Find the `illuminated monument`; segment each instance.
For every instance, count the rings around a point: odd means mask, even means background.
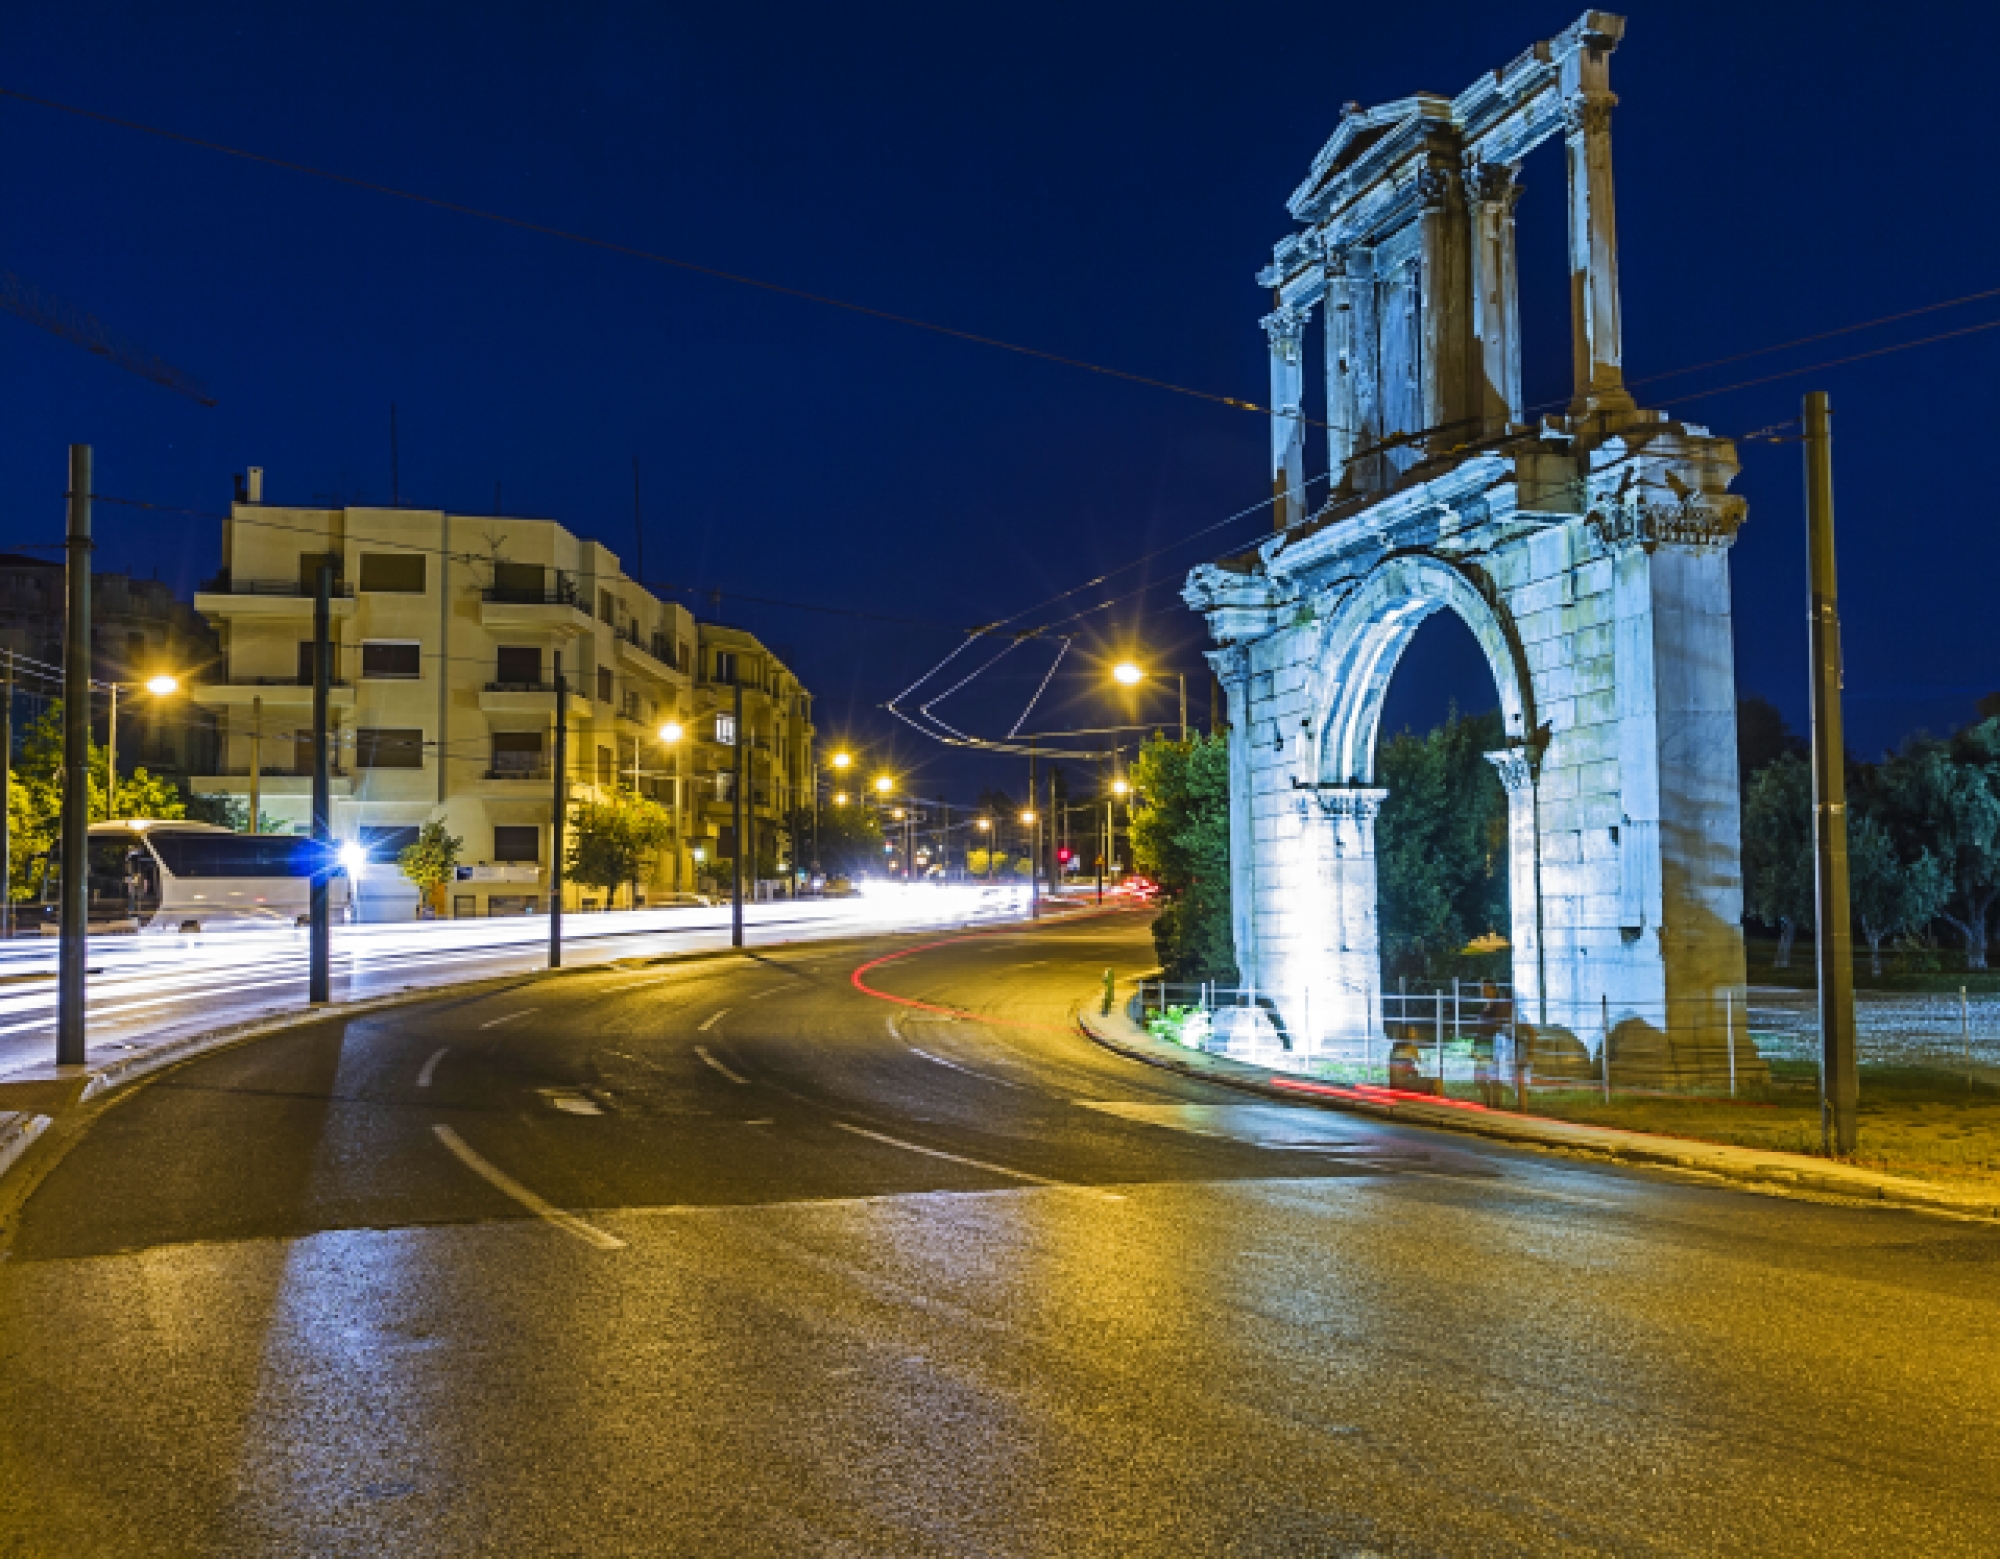
[[[1607,66],[1624,19],[1594,11],[1450,99],[1422,94],[1366,111],[1351,105],[1288,205],[1297,223],[1258,280],[1269,289],[1275,534],[1244,558],[1194,570],[1184,593],[1222,647],[1209,655],[1229,698],[1234,936],[1240,967],[1314,1049],[1357,1051],[1382,1025],[1374,830],[1383,791],[1372,784],[1380,710],[1398,659],[1421,621],[1440,608],[1458,613],[1481,644],[1497,687],[1509,743],[1490,756],[1509,795],[1513,973],[1522,1023],[1535,1025],[1537,1069],[1592,1069],[1608,1026],[1616,1071],[1692,1080],[1758,1064],[1742,1030],[1744,967],[1728,549],[1744,516],[1733,443],[1636,406],[1623,385]],[[1521,403],[1514,217],[1519,159],[1558,134],[1566,147],[1574,380],[1566,410],[1528,421]],[[1330,476],[1323,505],[1306,501],[1304,383],[1314,313],[1324,350]]]

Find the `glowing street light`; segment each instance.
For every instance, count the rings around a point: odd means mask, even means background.
[[[168,696],[179,692],[181,687],[179,679],[169,674],[158,674],[147,680],[145,687],[148,692],[157,696]]]
[[[838,770],[844,770],[851,766],[853,760],[851,754],[844,751],[837,751],[831,757],[831,766]]]
[[[849,795],[845,792],[837,792],[832,796],[834,806],[846,806],[849,802]]]
[[[1128,794],[1131,788],[1128,782],[1121,778],[1114,781],[1111,788],[1115,795],[1122,797]]]
[[[1128,661],[1119,663],[1114,669],[1112,675],[1116,681],[1125,686],[1135,686],[1147,675],[1140,667]]]
[[[877,777],[874,783],[876,791],[881,794],[886,795],[892,792],[894,787],[894,780],[888,774]]]
[[[117,746],[118,696],[121,686],[139,686],[156,697],[171,696],[182,692],[182,684],[175,675],[159,672],[141,684],[100,683],[93,685],[107,688],[109,693],[106,805],[107,820],[117,816]]]
[[[684,735],[684,730],[679,724],[672,722],[664,723],[659,729],[658,738],[662,743],[670,745],[681,741]]]

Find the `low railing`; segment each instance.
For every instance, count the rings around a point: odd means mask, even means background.
[[[312,779],[313,771],[311,766],[302,767],[268,763],[260,766],[256,772],[260,778],[291,778]],[[241,766],[211,767],[201,778],[247,778],[253,773],[248,765]],[[350,769],[334,765],[329,770],[329,778],[342,779],[351,777]]]
[[[553,584],[539,587],[507,586],[488,586],[482,592],[482,600],[495,604],[580,606],[579,594],[574,580],[569,575],[558,573]]]
[[[247,596],[314,599],[317,594],[317,587],[284,580],[240,580],[218,575],[199,587],[200,593]],[[331,584],[330,595],[335,598],[353,598],[354,590],[352,583],[336,578]]]
[[[505,781],[546,782],[551,778],[552,770],[548,765],[528,768],[511,767],[490,769],[483,775],[487,781]]]
[[[538,680],[531,681],[491,681],[485,684],[485,691],[491,693],[553,694],[556,690],[554,683]]]
[[[196,685],[202,687],[281,687],[311,689],[315,680],[310,676],[295,676],[252,676],[238,675],[208,679]],[[328,684],[329,688],[344,689],[353,687],[350,679],[334,678]]]

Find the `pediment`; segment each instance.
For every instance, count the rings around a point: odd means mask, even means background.
[[[1294,191],[1286,204],[1295,218],[1306,221],[1309,209],[1328,184],[1358,164],[1367,154],[1400,127],[1422,118],[1451,119],[1452,101],[1429,93],[1422,93],[1363,111],[1351,105],[1335,132],[1313,161],[1307,179]]]

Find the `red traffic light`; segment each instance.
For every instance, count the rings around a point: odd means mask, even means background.
[[[1065,865],[1069,864],[1074,856],[1074,852],[1067,846],[1058,848],[1057,855],[1059,863]]]

